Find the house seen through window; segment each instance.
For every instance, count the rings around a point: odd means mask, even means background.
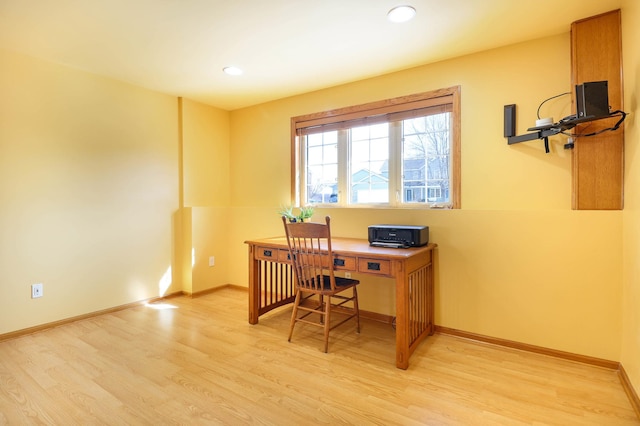
[[[417,206],[459,208],[459,87],[447,89],[332,111],[293,118],[294,138],[294,195],[300,204],[344,206],[379,206],[402,207]]]

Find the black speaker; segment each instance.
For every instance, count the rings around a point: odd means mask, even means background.
[[[579,119],[589,117],[597,118],[610,116],[608,94],[608,81],[598,81],[596,82],[586,82],[580,85],[576,85],[576,95],[577,117]]]
[[[504,105],[504,137],[512,137],[516,135],[516,104]]]

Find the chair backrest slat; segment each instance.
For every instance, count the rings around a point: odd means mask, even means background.
[[[331,290],[335,290],[335,277],[333,271],[333,256],[331,248],[330,219],[327,215],[325,224],[305,222],[297,223],[288,223],[284,216],[283,219],[291,260],[293,264],[297,285],[311,291],[323,291],[323,276],[326,275],[330,277]]]

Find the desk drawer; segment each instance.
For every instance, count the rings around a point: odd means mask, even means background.
[[[290,263],[290,253],[288,249],[279,249],[278,252],[278,262],[285,263]]]
[[[382,259],[358,258],[358,271],[363,273],[374,274],[387,275],[391,275],[391,261]]]
[[[334,255],[334,260],[333,262],[334,266],[334,270],[341,270],[356,271],[356,258],[347,256],[338,255]]]
[[[276,248],[270,247],[263,247],[257,246],[256,249],[255,256],[257,259],[270,261],[275,262],[282,261],[279,252],[283,251]],[[285,250],[285,261],[286,259],[286,254],[288,254],[288,250]]]

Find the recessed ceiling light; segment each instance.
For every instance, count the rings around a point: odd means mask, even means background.
[[[405,5],[401,5],[403,6],[398,6],[391,9],[387,14],[388,18],[391,22],[397,23],[401,23],[406,22],[410,20],[415,16],[416,12],[415,8],[411,6]]]
[[[243,70],[237,67],[233,66],[230,66],[223,68],[223,70],[226,74],[236,76],[242,75],[243,74]]]

